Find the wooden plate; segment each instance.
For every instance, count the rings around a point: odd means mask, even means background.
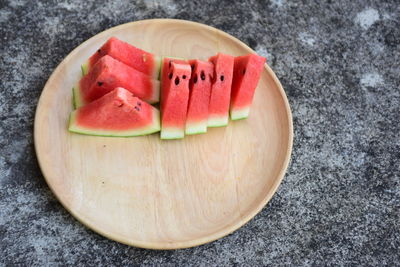
[[[272,70],[266,65],[257,89],[250,116],[247,120],[231,122],[227,127],[209,129],[207,134],[190,136],[178,141],[161,141],[158,134],[143,137],[125,138],[96,137],[74,134],[67,132],[68,116],[72,109],[72,87],[81,77],[80,65],[110,37],[114,36],[156,54],[187,58],[205,59],[219,51],[235,55],[242,55],[253,51],[243,43],[220,30],[194,22],[166,19],[155,19],[129,23],[112,28],[91,38],[72,51],[55,70],[44,87],[36,112],[34,134],[37,157],[47,183],[64,207],[83,224],[104,236],[122,243],[151,249],[173,249],[195,246],[218,239],[236,230],[256,215],[271,198],[279,185],[287,168],[292,146],[292,121],[290,109],[284,90]]]

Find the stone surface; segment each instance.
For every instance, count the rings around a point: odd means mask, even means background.
[[[56,1],[0,0],[0,9],[0,265],[98,265],[157,264],[216,266],[239,264],[250,266],[261,265],[398,265],[400,261],[400,114],[400,6],[398,1],[292,1],[284,0],[262,1],[217,1],[207,4],[203,1],[104,1]],[[35,108],[42,89],[51,72],[72,49],[88,38],[110,27],[126,22],[157,17],[167,17],[193,20],[217,27],[241,39],[267,58],[286,90],[293,112],[295,135],[292,159],[287,175],[273,199],[254,219],[234,233],[215,242],[195,248],[175,251],[152,251],[125,246],[99,236],[76,221],[56,200],[45,183],[35,157],[32,134]]]

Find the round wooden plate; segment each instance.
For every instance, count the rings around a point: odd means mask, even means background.
[[[240,121],[230,121],[227,127],[209,129],[207,134],[188,136],[181,140],[161,141],[158,134],[143,137],[125,138],[98,137],[75,134],[67,132],[68,118],[72,108],[72,87],[81,77],[80,65],[102,45],[109,37],[114,36],[155,54],[186,58],[207,59],[218,52],[228,53],[236,56],[254,52],[246,45],[230,35],[209,26],[187,21],[166,19],[155,19],[129,23],[109,29],[91,38],[72,51],[58,66],[44,87],[36,112],[34,132],[36,152],[41,169],[48,185],[65,208],[83,224],[104,236],[122,243],[151,249],[174,249],[195,246],[218,239],[236,230],[256,215],[271,198],[282,180],[289,162],[293,139],[291,111],[284,90],[272,70],[266,65],[257,88],[249,119]]]

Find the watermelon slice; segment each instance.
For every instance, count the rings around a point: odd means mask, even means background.
[[[250,108],[255,90],[256,88],[266,60],[264,57],[259,56],[255,54],[248,54],[250,55],[240,56],[235,58],[234,63],[234,69],[233,76],[231,97],[230,112],[231,119],[234,120],[243,119],[248,117]]]
[[[117,87],[122,87],[132,92],[136,96],[150,103],[155,103],[159,101],[159,81],[153,80],[148,76],[107,55],[99,60],[88,74],[84,76],[74,88],[74,97],[75,107],[78,108],[99,98]]]
[[[208,112],[210,97],[212,78],[214,70],[214,65],[210,62],[203,61],[199,60],[190,60],[189,62],[193,70],[192,72],[190,84],[190,94],[188,106],[186,123],[186,127],[185,134],[194,134],[203,133],[207,132],[208,116]]]
[[[225,126],[228,124],[229,116],[229,110],[231,89],[233,72],[234,60],[234,56],[219,53],[208,60],[214,64],[214,78],[213,83],[211,89],[211,93],[209,106],[208,127],[214,127]]]
[[[162,85],[161,94],[161,139],[176,139],[183,138],[186,118],[187,107],[189,96],[189,81],[191,73],[191,69],[189,64],[183,60],[167,58],[164,58],[162,62],[161,85]]]
[[[159,112],[157,109],[136,97],[128,90],[119,87],[110,92],[98,99],[72,112],[70,118],[69,131],[82,134],[105,136],[118,136],[122,137],[135,136],[149,134],[160,131],[160,125]]]
[[[150,53],[140,49],[128,43],[122,41],[112,36],[106,43],[91,56],[87,62],[82,65],[82,71],[84,76],[91,71],[97,61],[103,56],[108,55],[137,70],[145,74],[150,76],[154,79],[158,79],[159,72],[160,62],[159,58]]]

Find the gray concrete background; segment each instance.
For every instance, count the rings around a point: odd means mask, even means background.
[[[400,198],[399,174],[400,170],[400,78],[400,5],[398,1],[294,1],[284,0],[262,1],[219,2],[158,0],[148,1],[9,1],[0,0],[0,240],[0,265],[131,265],[200,265],[205,266],[242,265],[246,266],[267,265],[319,266],[324,265],[356,266],[360,265],[383,266],[400,266],[400,228],[399,224]],[[34,112],[43,86],[54,69],[71,50],[85,40],[106,29],[126,22],[159,17],[187,19],[211,25],[232,34],[247,43],[260,54],[265,56],[286,90],[293,112],[295,135],[292,160],[282,185],[269,204],[254,219],[234,233],[215,242],[195,248],[175,251],[153,251],[129,247],[106,239],[81,225],[57,202],[45,183],[36,161],[32,136]]]

